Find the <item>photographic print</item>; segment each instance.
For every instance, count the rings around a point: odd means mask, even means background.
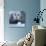
[[[24,11],[10,11],[9,14],[9,21],[10,27],[25,27],[25,15],[26,15]]]

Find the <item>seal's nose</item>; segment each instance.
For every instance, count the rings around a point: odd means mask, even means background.
[[[30,41],[30,38],[28,38],[28,41]]]

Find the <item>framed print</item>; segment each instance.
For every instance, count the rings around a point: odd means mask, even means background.
[[[10,27],[25,27],[25,15],[26,15],[24,11],[10,11],[9,14],[9,21]]]

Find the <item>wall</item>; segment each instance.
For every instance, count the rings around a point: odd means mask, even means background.
[[[40,7],[41,11],[44,9],[46,9],[46,0],[40,0]],[[45,21],[46,17],[46,11],[44,11],[42,16],[44,20],[43,19],[43,23],[41,20],[40,25],[45,26],[46,26],[46,19]]]
[[[5,5],[4,10],[4,30],[5,40],[10,41],[17,41],[21,38],[25,36],[28,32],[32,30],[32,22],[34,18],[35,17],[36,17],[35,11],[36,12],[40,10],[40,0],[4,0],[5,3],[3,4]],[[9,11],[14,10],[21,10],[21,9],[26,12],[26,26],[23,28],[9,28],[9,22],[8,24],[9,14],[8,16]]]

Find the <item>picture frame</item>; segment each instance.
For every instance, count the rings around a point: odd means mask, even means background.
[[[10,27],[25,27],[25,19],[26,13],[23,11],[10,11],[9,14],[9,23]]]

